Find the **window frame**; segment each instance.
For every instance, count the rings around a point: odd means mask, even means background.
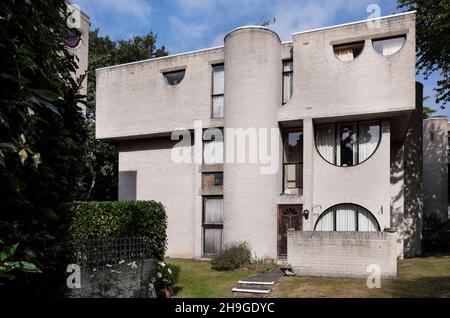
[[[207,257],[213,256],[218,254],[206,254],[205,251],[205,230],[210,229],[220,229],[221,231],[221,248],[219,249],[222,249],[223,245],[223,230],[224,226],[223,219],[221,224],[217,224],[205,223],[206,215],[206,204],[205,204],[207,199],[222,199],[222,204],[223,202],[223,196],[202,196],[202,256]]]
[[[336,59],[340,61],[341,62],[351,62],[358,58],[360,56],[361,56],[364,51],[366,45],[366,41],[365,40],[361,40],[359,41],[355,41],[351,42],[332,45],[333,53]],[[346,49],[346,48],[350,50],[351,49],[353,54],[353,58],[350,60],[343,60],[338,57],[336,53],[336,50],[341,50]],[[355,50],[358,54],[355,55]]]
[[[202,138],[202,164],[205,165],[212,165],[223,164],[225,160],[225,145],[224,140],[225,142],[224,129],[222,128],[213,128],[211,129],[216,129],[221,131],[221,139],[217,139],[217,136],[215,135],[211,135],[214,136],[214,139],[210,140],[205,140],[205,134],[206,128],[204,131],[203,129]],[[222,162],[209,163],[205,163],[205,148],[206,144],[217,140],[222,140]]]
[[[184,79],[186,74],[186,69],[184,68],[179,69],[165,72],[162,73],[164,78],[165,83],[169,86],[175,87],[182,83]],[[180,81],[176,84],[171,84],[167,79],[167,75],[178,73],[180,73],[183,72],[183,76]]]
[[[282,105],[285,105],[289,103],[293,95],[293,85],[294,77],[293,79],[294,73],[294,63],[292,58],[290,59],[288,59],[282,60]],[[284,97],[285,93],[284,90],[285,82],[284,84],[285,75],[288,75],[286,74],[290,74],[291,88],[290,96],[288,101],[284,101]],[[292,63],[292,70],[288,71],[285,71],[284,68],[285,64],[287,64],[288,63]]]
[[[325,232],[340,232],[342,231],[337,231],[337,227],[336,216],[337,218],[336,208],[340,206],[347,205],[353,206],[357,209],[355,215],[355,231],[349,231],[352,232],[365,232],[363,231],[359,231],[359,209],[361,209],[365,212],[370,213],[368,214],[372,217],[376,224],[376,231],[379,232],[381,231],[381,227],[377,219],[373,213],[364,207],[360,205],[353,203],[339,203],[328,208],[322,213],[319,216],[314,225],[314,231],[317,231],[317,224],[318,226],[320,220],[327,214],[332,212],[333,214],[333,231],[322,231]]]
[[[202,189],[205,189],[213,187],[222,187],[223,185],[223,172],[219,171],[217,172],[203,172],[202,175]],[[204,181],[204,176],[206,176],[207,175],[214,175],[214,186],[205,186]],[[222,184],[217,184],[217,175],[221,175]]]
[[[327,163],[336,167],[347,168],[354,167],[364,163],[370,159],[377,151],[381,143],[382,139],[382,133],[383,121],[380,119],[371,119],[369,120],[364,120],[343,122],[327,123],[318,124],[314,125],[314,142],[316,150],[320,157]],[[337,162],[338,157],[337,144],[341,142],[341,135],[339,132],[338,127],[345,125],[356,125],[356,141],[355,145],[356,159],[357,163],[353,165],[343,166],[342,164],[338,165]],[[367,157],[364,161],[359,162],[360,155],[359,153],[360,131],[360,124],[365,122],[377,122],[379,127],[378,143],[371,155]],[[318,131],[317,127],[322,126],[327,126],[334,125],[334,139],[333,158],[334,162],[331,162],[324,158],[320,152],[317,145],[317,137]]]
[[[371,41],[372,47],[375,52],[380,55],[384,57],[389,57],[397,54],[401,51],[405,44],[407,40],[408,39],[407,34],[399,34],[397,35],[393,35],[384,37],[376,38],[372,38]],[[388,55],[384,55],[381,51],[381,53],[375,49],[374,42],[384,41],[386,40],[395,39],[397,38],[403,38],[404,40],[401,46],[397,52]]]
[[[222,117],[214,117],[214,98],[217,97],[222,97],[223,99],[223,104],[224,102],[224,93],[220,94],[214,94],[214,89],[215,85],[214,80],[214,76],[215,68],[218,67],[222,66],[224,69],[223,71],[225,75],[225,72],[224,63],[219,63],[215,64],[212,64],[211,67],[211,81],[212,85],[211,86],[211,118],[214,119],[223,119],[224,115],[223,117],[224,114],[222,114]]]
[[[303,168],[303,155],[301,159],[301,161],[289,162],[287,162],[286,154],[285,149],[287,142],[288,144],[289,133],[298,132],[300,132],[304,138],[304,134],[303,127],[297,127],[295,128],[290,128],[283,130],[283,149],[282,154],[283,156],[282,161],[283,167],[282,178],[282,193],[284,193],[289,189],[303,189],[303,186],[302,187],[289,188],[287,185],[286,178],[286,166],[291,165],[301,165],[302,170]],[[303,148],[302,150],[302,156],[303,154]],[[303,181],[302,179],[302,184],[303,185]],[[303,177],[303,172],[302,175]],[[297,184],[297,179],[296,182]],[[285,185],[286,182],[286,187]]]

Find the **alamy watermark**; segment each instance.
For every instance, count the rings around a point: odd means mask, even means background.
[[[277,173],[280,167],[281,154],[280,147],[280,128],[224,128],[226,129],[213,128],[203,129],[202,121],[194,121],[194,128],[193,141],[191,131],[187,129],[176,129],[172,134],[171,139],[178,142],[173,147],[171,153],[171,159],[173,163],[194,164],[211,163],[220,164],[224,163],[229,164],[251,164],[260,165],[260,174],[273,174]]]

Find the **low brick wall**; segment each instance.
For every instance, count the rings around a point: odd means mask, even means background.
[[[399,241],[397,233],[377,232],[309,232],[288,230],[288,261],[297,275],[306,276],[339,277],[368,277],[367,267],[372,264],[376,264],[380,266],[382,277],[391,279],[397,277],[397,262],[400,252],[401,241]]]

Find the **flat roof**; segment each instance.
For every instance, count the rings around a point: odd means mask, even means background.
[[[314,32],[325,30],[342,27],[353,25],[357,24],[366,23],[369,21],[377,21],[390,18],[402,16],[416,13],[416,11],[409,11],[407,12],[406,12],[384,16],[373,19],[369,19],[361,20],[353,22],[341,24],[325,27],[307,30],[294,33],[291,35],[293,36],[301,34],[309,33]]]
[[[407,15],[414,14],[417,12],[415,11],[406,12],[384,16],[378,18],[361,20],[353,22],[330,26],[302,31],[291,34],[292,36],[325,30],[342,27],[363,23],[365,23],[368,21],[377,21],[390,18]],[[133,62],[115,65],[110,66],[96,69],[96,71],[119,67],[132,65],[140,63],[144,63],[150,61],[154,61],[186,55],[204,52],[213,50],[222,49],[225,47],[223,46],[214,47],[208,48],[185,52],[165,56],[156,58],[152,58]],[[235,31],[242,29],[253,28],[263,29],[268,30],[274,33],[278,36],[276,32],[263,26],[249,25],[247,26],[242,26],[234,29],[226,34],[224,38]],[[288,44],[294,41],[287,41],[285,42],[281,42],[281,44]]]

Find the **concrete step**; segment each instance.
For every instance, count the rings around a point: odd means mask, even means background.
[[[275,283],[274,281],[268,282],[258,281],[244,280],[246,281],[242,280],[237,282],[239,283],[238,284],[256,285],[266,285],[271,286],[269,285],[274,285]]]
[[[237,287],[232,289],[232,290],[234,293],[238,293],[255,294],[268,294],[270,293],[270,289],[262,289],[240,288]]]

